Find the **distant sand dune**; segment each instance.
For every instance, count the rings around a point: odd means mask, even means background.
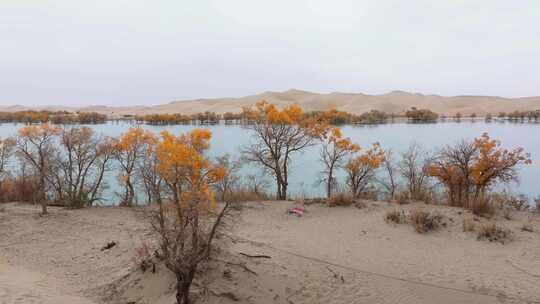
[[[459,112],[465,115],[473,114],[484,115],[488,113],[496,114],[500,112],[535,110],[540,109],[540,96],[517,98],[506,98],[494,96],[454,96],[448,97],[436,95],[428,95],[398,91],[393,91],[389,93],[380,95],[369,95],[358,93],[341,93],[337,92],[326,94],[322,94],[292,89],[284,92],[269,92],[237,98],[222,98],[176,101],[166,104],[154,106],[115,107],[101,106],[94,106],[77,108],[61,106],[37,107],[33,109],[80,111],[93,111],[109,115],[113,117],[119,117],[123,115],[176,113],[191,114],[199,112],[210,111],[218,113],[233,112],[240,112],[242,107],[249,106],[262,99],[269,101],[281,106],[294,103],[300,105],[307,111],[327,110],[332,108],[358,114],[372,110],[378,110],[390,113],[403,113],[411,107],[428,108],[440,114],[453,115]],[[0,111],[16,111],[25,110],[31,108],[20,106],[0,106]]]

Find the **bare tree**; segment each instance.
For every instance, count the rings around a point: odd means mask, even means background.
[[[382,164],[383,169],[387,177],[379,179],[379,183],[384,189],[388,194],[390,201],[394,200],[398,185],[397,176],[397,168],[395,162],[394,164],[393,151],[389,149],[385,151],[385,157]]]
[[[104,185],[102,182],[104,173],[108,168],[108,163],[113,153],[111,141],[96,135],[92,129],[88,127],[68,127],[63,129],[60,138],[60,147],[63,149],[57,152],[57,160],[56,162],[58,169],[54,174],[56,183],[57,192],[59,192],[59,200],[68,206],[78,208],[92,205],[96,201],[100,199],[100,194]]]
[[[269,186],[269,182],[266,178],[263,171],[263,174],[258,175],[254,174],[247,175],[245,178],[245,183],[247,186],[249,191],[253,193],[258,195],[261,194],[266,194],[266,191]]]
[[[402,154],[402,158],[399,167],[400,174],[405,180],[407,189],[411,199],[418,200],[424,200],[427,191],[429,178],[428,171],[432,160],[428,153],[424,151],[422,147],[416,143],[411,144],[406,152]]]

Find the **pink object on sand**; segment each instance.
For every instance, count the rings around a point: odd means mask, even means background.
[[[297,208],[292,208],[288,210],[288,213],[291,214],[295,214],[299,216],[302,216],[303,215],[305,211],[304,208],[296,207]]]

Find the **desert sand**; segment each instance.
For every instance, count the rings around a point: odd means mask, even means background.
[[[79,111],[91,111],[106,114],[113,118],[125,115],[160,114],[180,113],[185,114],[190,114],[208,111],[219,113],[231,112],[236,113],[241,111],[243,107],[252,105],[258,101],[263,99],[281,106],[292,104],[298,104],[306,111],[316,111],[334,109],[359,114],[372,110],[380,110],[388,113],[401,114],[412,107],[429,109],[440,114],[453,115],[459,112],[465,115],[475,114],[484,115],[488,113],[495,114],[502,112],[540,110],[540,96],[516,98],[507,98],[495,96],[443,96],[431,94],[412,93],[401,91],[393,91],[389,93],[378,95],[371,95],[359,93],[343,93],[337,92],[324,94],[292,89],[284,92],[270,92],[236,98],[220,98],[174,101],[166,104],[154,106],[114,107],[106,106],[73,107],[65,106],[31,107],[17,106],[0,106],[0,111],[18,111],[31,109],[56,111],[63,110],[74,112]]]
[[[439,303],[540,303],[540,214],[513,212],[511,220],[496,217],[497,224],[513,230],[513,240],[505,244],[477,240],[475,232],[463,232],[462,221],[468,212],[458,208],[417,204],[402,206],[380,202],[368,202],[366,208],[344,207],[329,208],[322,205],[309,205],[303,218],[285,213],[295,202],[251,202],[231,215],[227,232],[218,239],[216,250],[206,272],[199,275],[193,290],[197,303],[307,303]],[[174,277],[158,263],[155,274],[149,270],[142,272],[131,260],[136,247],[153,238],[143,208],[98,207],[79,210],[69,210],[51,207],[50,216],[40,217],[38,206],[9,203],[1,206],[0,219],[0,303],[50,303],[117,304],[136,303],[169,304],[174,302]],[[409,209],[419,207],[438,212],[445,217],[446,228],[420,235],[409,225],[393,225],[383,221],[384,213],[395,208]],[[525,221],[535,227],[533,232],[521,231]],[[107,250],[100,250],[110,240],[119,244]],[[243,255],[268,255],[270,258],[254,258]],[[479,222],[488,221],[478,217]]]

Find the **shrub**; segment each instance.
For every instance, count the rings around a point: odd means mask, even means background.
[[[487,240],[491,242],[500,242],[503,244],[510,239],[511,235],[511,231],[509,229],[497,226],[493,223],[485,223],[487,224],[480,225],[478,231],[477,240]]]
[[[511,220],[512,219],[512,215],[511,210],[510,208],[504,208],[502,209],[502,213],[503,217],[507,220]]]
[[[535,203],[535,208],[537,212],[540,212],[540,196],[534,199]]]
[[[404,211],[396,209],[397,210],[389,211],[385,214],[385,221],[388,222],[392,222],[398,224],[402,224],[407,223],[407,216],[406,216]]]
[[[408,204],[410,203],[409,196],[410,198],[409,192],[405,191],[401,191],[403,192],[399,192],[396,199],[396,202],[401,205]]]
[[[429,231],[438,229],[443,223],[442,222],[443,216],[438,214],[434,214],[418,208],[412,211],[409,216],[410,222],[418,233],[425,233]]]
[[[464,232],[473,231],[476,229],[476,224],[473,216],[465,216],[463,220],[463,230]]]
[[[150,247],[147,242],[142,242],[140,246],[135,249],[135,252],[131,259],[134,264],[138,267],[144,272],[151,266],[154,266],[154,263],[152,261],[152,256]]]
[[[355,201],[354,197],[350,194],[341,192],[333,195],[327,200],[327,204],[329,207],[342,206],[348,206],[352,205]]]
[[[246,188],[239,188],[232,190],[229,195],[229,201],[237,203],[243,202],[256,201],[265,201],[274,199],[271,196],[265,192],[254,192]]]
[[[473,213],[474,214],[478,216],[487,217],[491,217],[494,213],[494,209],[488,196],[482,196],[472,202],[472,207],[471,209]]]
[[[527,223],[523,224],[523,225],[521,229],[523,231],[529,232],[533,232],[534,230],[532,224],[528,223]]]
[[[12,202],[16,201],[21,202],[32,202],[35,194],[38,190],[38,178],[35,176],[20,176],[16,178],[10,178],[3,180],[0,186],[0,202]]]
[[[529,201],[527,197],[525,195],[521,194],[522,195],[515,196],[511,196],[507,202],[507,205],[511,208],[518,211],[524,211],[528,209],[530,205],[529,206]]]

